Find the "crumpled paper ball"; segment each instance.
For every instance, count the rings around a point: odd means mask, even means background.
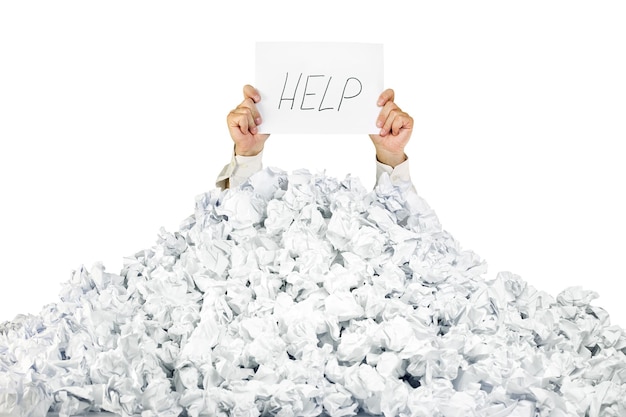
[[[173,233],[161,230],[156,245],[127,258],[120,274],[107,273],[101,264],[76,270],[63,288],[58,302],[45,306],[39,315],[21,315],[0,325],[0,416],[44,416],[50,411],[66,416],[102,410],[125,416],[351,416],[359,414],[412,417],[626,416],[626,332],[611,323],[605,310],[590,303],[598,294],[576,287],[566,289],[555,298],[507,271],[487,279],[486,263],[443,230],[432,208],[407,184],[393,184],[385,174],[373,191],[366,191],[357,178],[349,176],[342,180],[303,170],[288,173],[270,167],[258,173],[237,189],[211,191],[198,197],[194,213]]]

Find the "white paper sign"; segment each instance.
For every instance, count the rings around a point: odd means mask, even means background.
[[[258,42],[256,46],[256,77],[255,86],[261,94],[261,102],[257,105],[263,121],[259,128],[261,133],[331,133],[335,134],[378,133],[379,129],[374,125],[381,109],[375,104],[383,88],[383,44],[348,43]]]

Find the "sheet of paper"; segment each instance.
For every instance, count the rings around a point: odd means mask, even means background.
[[[350,134],[377,133],[379,129],[374,126],[380,109],[375,103],[383,89],[383,44],[346,43],[259,42],[256,46],[256,77],[255,86],[260,92],[262,99],[258,106],[263,122],[260,126],[261,133],[293,133],[310,134],[315,133]]]

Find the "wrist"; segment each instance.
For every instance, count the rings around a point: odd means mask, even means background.
[[[255,156],[262,152],[263,148],[263,147],[256,149],[258,148],[251,148],[245,149],[247,148],[238,147],[236,144],[234,150],[236,156],[249,156],[247,157]]]
[[[386,151],[376,150],[376,157],[378,161],[393,168],[402,163],[408,159],[407,155],[402,151],[401,153],[385,152]]]

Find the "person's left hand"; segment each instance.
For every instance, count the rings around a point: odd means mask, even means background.
[[[387,89],[380,94],[377,105],[382,108],[375,125],[380,128],[379,134],[369,134],[370,138],[375,146],[377,159],[382,163],[394,167],[405,161],[407,158],[404,149],[411,137],[413,125],[413,118],[399,108],[394,101],[395,94],[392,89]]]

